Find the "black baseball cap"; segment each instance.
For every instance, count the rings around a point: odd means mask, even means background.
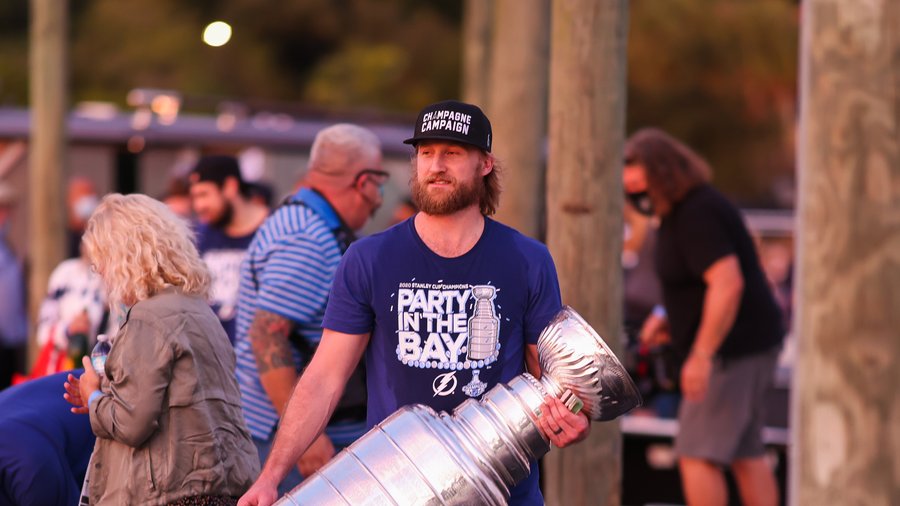
[[[423,140],[447,140],[471,145],[487,152],[491,152],[492,136],[492,130],[490,122],[481,109],[474,105],[453,100],[448,100],[426,106],[418,115],[416,123],[414,136],[402,142],[414,145]]]
[[[190,183],[202,182],[206,181],[213,182],[221,187],[227,178],[234,177],[239,183],[242,189],[246,184],[241,175],[238,161],[235,157],[224,155],[208,155],[200,158],[194,167],[189,177]]]

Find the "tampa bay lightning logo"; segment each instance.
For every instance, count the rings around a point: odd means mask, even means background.
[[[434,394],[433,397],[438,396],[447,396],[454,393],[458,383],[457,379],[455,375],[456,371],[452,371],[436,376],[433,382],[433,390]]]

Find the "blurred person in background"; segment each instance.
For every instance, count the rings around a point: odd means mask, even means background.
[[[88,220],[100,201],[93,182],[85,177],[75,176],[68,181],[66,193],[67,216],[66,251],[67,258],[75,258],[80,256],[80,250],[81,238],[84,232]]]
[[[145,195],[106,195],[88,224],[84,239],[86,257],[104,282],[110,301],[128,306],[126,320],[114,338],[102,374],[98,376],[87,357],[83,361],[86,370],[79,378],[69,375],[64,387],[73,412],[89,414],[91,428],[98,439],[93,453],[88,480],[90,504],[153,504],[202,505],[234,504],[259,471],[259,462],[240,409],[240,395],[234,375],[235,355],[225,333],[206,300],[210,282],[208,270],[198,255],[189,226],[160,202]]]
[[[642,394],[645,407],[654,415],[666,418],[674,418],[677,410],[678,398],[670,349],[667,328],[663,326],[655,329],[653,335],[641,339],[642,330],[648,329],[647,323],[665,314],[660,283],[654,265],[658,220],[641,212],[627,199],[623,209],[625,221],[625,235],[622,255],[623,281],[624,326],[628,342],[627,366]]]
[[[95,440],[88,418],[72,416],[69,405],[62,396],[60,386],[64,381],[67,373],[58,373],[8,388],[0,393],[0,490],[0,506],[70,506],[78,503],[83,481]],[[84,371],[80,369],[71,372],[77,375]]]
[[[656,224],[653,216],[648,216],[637,210],[627,199],[623,208],[625,235],[623,242],[622,265],[624,270],[623,299],[625,304],[624,323],[625,329],[629,336],[638,337],[643,323],[656,307],[662,304],[662,296],[660,284],[653,263],[656,241]]]
[[[248,183],[249,189],[249,196],[250,200],[259,206],[262,206],[268,209],[272,207],[274,198],[272,185],[259,181]]]
[[[41,351],[32,369],[31,378],[71,369],[80,365],[82,356],[90,353],[99,333],[113,334],[116,328],[113,324],[100,278],[90,270],[90,265],[82,256],[65,260],[54,269],[49,279],[47,292],[39,311],[36,339]]]
[[[78,176],[70,179],[67,188],[67,226],[68,258],[57,265],[50,276],[46,294],[39,309],[36,336],[40,351],[29,376],[34,378],[74,368],[81,364],[81,357],[90,352],[99,333],[111,333],[115,331],[117,322],[110,318],[110,313],[99,277],[91,271],[88,263],[83,257],[82,238],[87,222],[99,203],[93,182],[83,177]]]
[[[256,231],[268,216],[269,208],[253,198],[251,187],[242,177],[238,161],[235,157],[222,155],[202,156],[189,175],[190,193],[193,209],[200,224],[197,230],[197,243],[198,249],[212,276],[210,302],[219,318],[231,342],[235,343],[235,323],[241,263]]]
[[[189,222],[193,220],[193,213],[190,192],[190,187],[186,179],[179,177],[174,177],[169,181],[164,194],[160,200],[168,206],[173,213]]]
[[[342,254],[382,202],[381,187],[388,181],[388,173],[382,170],[381,142],[370,130],[355,125],[338,124],[318,132],[312,147],[308,168],[298,190],[264,223],[250,247],[242,270],[236,351],[238,356],[237,374],[241,389],[244,413],[263,462],[269,455],[277,426],[298,377],[311,360],[322,334],[322,321],[333,277]],[[336,450],[349,445],[366,431],[366,393],[363,369],[358,367],[325,431],[299,459],[277,488],[283,495],[331,459]]]
[[[637,210],[660,217],[655,265],[661,282],[666,311],[665,319],[674,349],[681,360],[680,383],[683,396],[678,415],[679,429],[675,443],[685,496],[690,505],[725,505],[729,499],[722,466],[731,467],[744,505],[777,505],[778,492],[774,474],[766,459],[762,435],[764,420],[764,393],[771,383],[784,332],[780,313],[759,262],[754,243],[737,208],[708,184],[712,173],[706,162],[688,147],[659,129],[642,129],[626,141],[623,180],[625,193]],[[653,339],[657,329],[642,329],[642,339]]]
[[[22,366],[28,334],[25,301],[25,287],[21,263],[9,245],[7,238],[10,217],[16,202],[17,191],[7,182],[0,180],[0,389],[7,387],[11,382],[13,376]]]
[[[391,215],[391,219],[388,226],[392,226],[402,222],[414,216],[419,211],[411,196],[407,196],[402,199],[394,208]]]

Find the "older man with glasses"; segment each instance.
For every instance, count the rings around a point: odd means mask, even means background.
[[[299,190],[276,209],[259,229],[249,248],[241,270],[236,347],[238,380],[241,389],[243,412],[263,462],[272,446],[276,428],[298,377],[313,355],[321,337],[321,324],[335,271],[343,253],[355,238],[355,232],[362,228],[383,202],[382,192],[389,175],[382,167],[381,144],[370,130],[355,125],[339,124],[320,131],[312,146],[307,172]],[[366,430],[366,397],[364,371],[357,367],[326,430],[302,456],[292,472],[281,482],[282,494],[327,462],[335,453],[335,449],[348,445]]]

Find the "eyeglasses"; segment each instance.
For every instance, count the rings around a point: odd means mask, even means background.
[[[373,182],[377,185],[379,192],[383,193],[383,188],[390,178],[390,173],[381,169],[363,169],[354,176],[353,185],[355,186],[361,179],[365,178]]]

